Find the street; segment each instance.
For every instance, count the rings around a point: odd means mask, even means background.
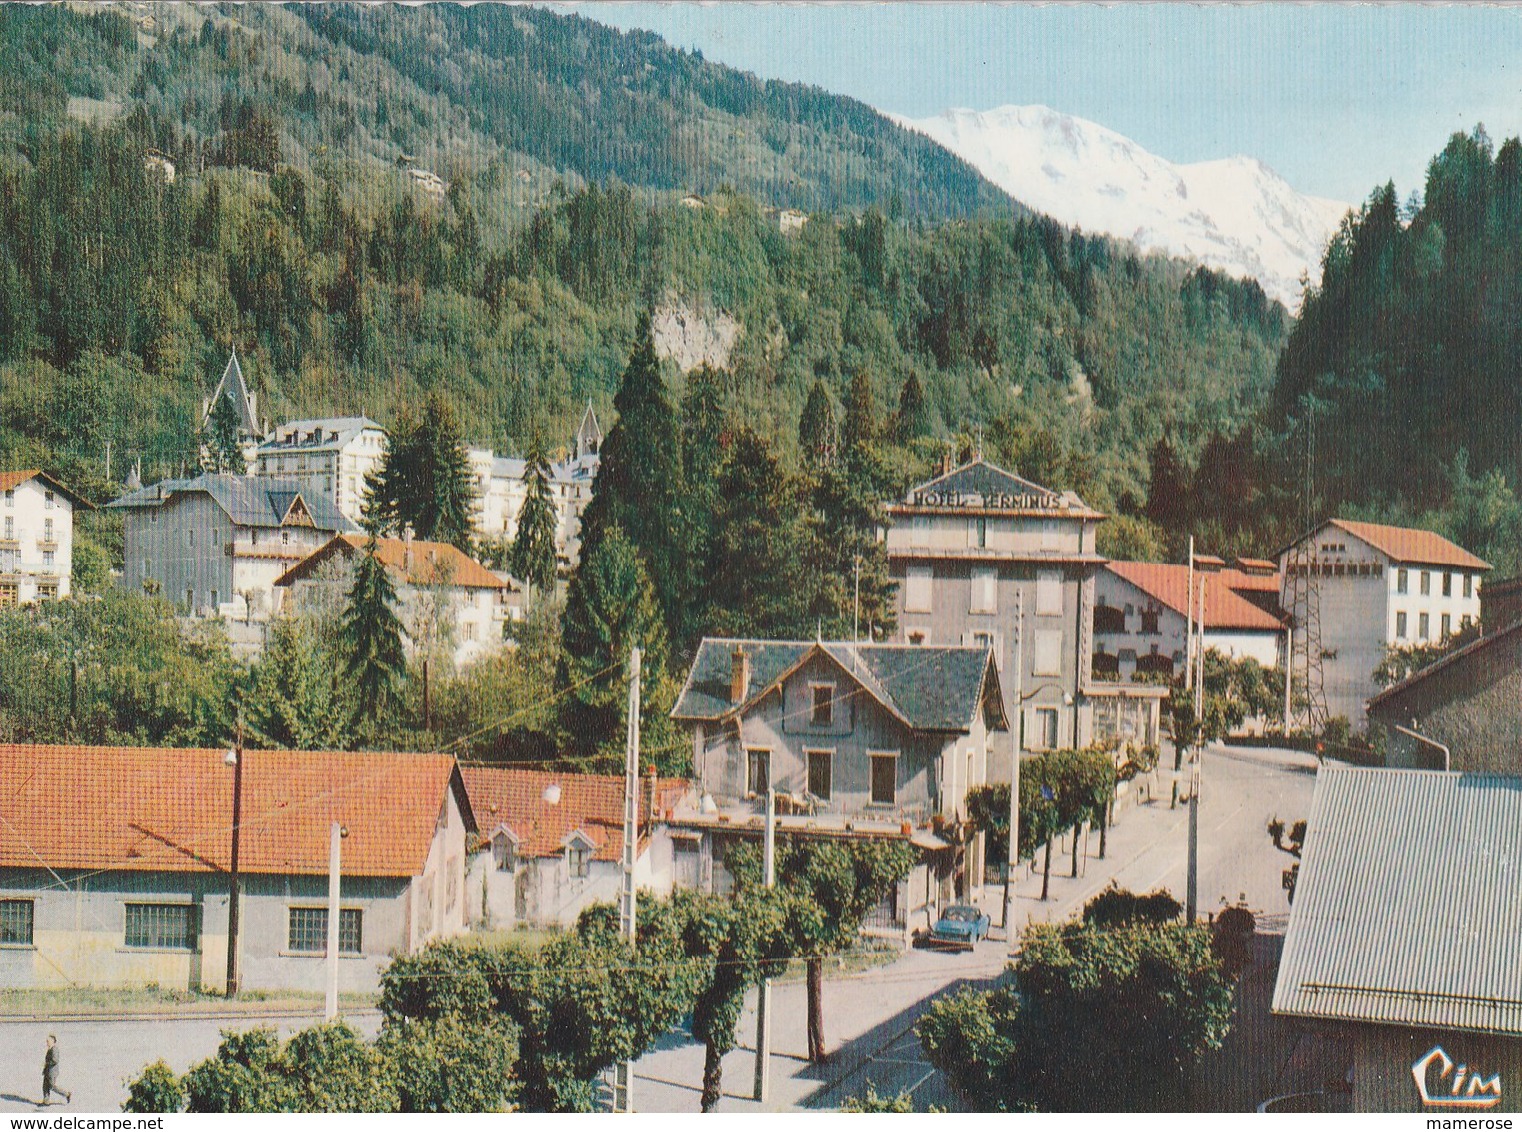
[[[988,983],[1003,971],[1009,949],[999,929],[1001,890],[989,885],[983,900],[995,923],[994,936],[969,953],[911,951],[879,968],[825,981],[825,1031],[832,1058],[824,1067],[807,1064],[803,981],[780,982],[774,989],[772,1095],[763,1107],[752,1100],[755,1022],[752,1007],[740,1022],[740,1047],[726,1057],[722,1111],[829,1109],[865,1092],[869,1080],[881,1095],[912,1090],[917,1107],[957,1105],[921,1052],[912,1026],[934,997],[965,983]],[[1279,879],[1290,859],[1273,848],[1263,828],[1275,813],[1289,822],[1309,815],[1315,760],[1298,752],[1218,747],[1207,750],[1202,766],[1199,907],[1202,916],[1241,898],[1263,919],[1282,924],[1288,905]],[[57,1033],[62,1057],[61,1085],[75,1092],[71,1112],[115,1112],[126,1094],[125,1081],[160,1056],[178,1073],[215,1051],[219,1030],[260,1024],[254,1016],[229,1019],[7,1021],[0,1029],[0,1112],[35,1110],[46,1034]],[[1188,806],[1171,807],[1171,751],[1152,781],[1152,800],[1123,808],[1107,839],[1106,859],[1099,860],[1097,832],[1080,843],[1079,876],[1073,879],[1070,844],[1054,844],[1049,901],[1040,901],[1041,873],[1022,868],[1016,887],[1015,924],[1069,919],[1112,880],[1138,893],[1163,887],[1184,900]],[[635,1105],[643,1111],[697,1111],[704,1050],[675,1030],[636,1064]],[[287,1034],[317,1019],[284,1017],[270,1021]],[[380,1018],[373,1011],[350,1019],[364,1032],[374,1033]]]

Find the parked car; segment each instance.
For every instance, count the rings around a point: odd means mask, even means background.
[[[970,949],[978,940],[986,938],[990,927],[990,917],[975,906],[960,904],[946,908],[931,930],[930,940],[931,944]]]

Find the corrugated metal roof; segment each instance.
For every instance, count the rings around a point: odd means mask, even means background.
[[[1273,1002],[1275,1012],[1303,1017],[1522,1035],[1522,777],[1342,767],[1321,769]]]

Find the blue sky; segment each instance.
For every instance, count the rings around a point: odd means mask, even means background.
[[[1483,122],[1494,141],[1522,132],[1522,8],[1266,4],[1245,6],[1133,5],[1119,7],[946,4],[855,4],[849,5],[582,3],[575,10],[607,24],[653,30],[677,46],[700,49],[705,57],[768,77],[810,82],[890,111],[925,117],[952,105],[983,109],[1009,103],[1040,103],[1099,122],[1173,161],[1197,161],[1240,153],[1261,159],[1302,191],[1349,201],[1361,201],[1375,185],[1393,177],[1402,198],[1421,185],[1427,161],[1453,132]]]

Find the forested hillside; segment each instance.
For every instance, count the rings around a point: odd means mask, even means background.
[[[549,167],[481,141],[477,120],[504,131],[500,83],[454,80],[529,26],[606,46],[614,54],[583,59],[576,113],[609,104],[588,85],[662,52],[682,74],[730,75],[654,44],[546,13],[484,7],[428,10],[216,11],[193,31],[183,10],[154,8],[153,39],[112,11],[88,16],[61,7],[0,10],[7,90],[28,92],[23,112],[0,120],[11,156],[0,186],[0,460],[49,466],[100,496],[107,440],[120,472],[139,456],[150,479],[193,459],[198,407],[233,345],[268,415],[364,411],[385,421],[395,401],[438,387],[451,394],[478,442],[519,449],[536,430],[556,443],[589,396],[607,411],[642,309],[677,304],[700,319],[724,312],[739,328],[719,378],[727,401],[752,425],[793,453],[804,400],[817,377],[839,407],[855,374],[867,372],[883,417],[913,385],[900,439],[923,458],[957,433],[1055,486],[1075,486],[1106,508],[1146,494],[1148,447],[1166,433],[1185,457],[1264,401],[1288,320],[1258,289],[1023,216],[932,219],[863,190],[864,209],[843,189],[798,232],[783,233],[767,199],[719,188],[696,208],[645,187],[583,181],[560,166],[519,220],[506,199]],[[447,194],[422,190],[376,139],[402,121],[391,149],[489,155],[448,168]],[[440,77],[401,80],[383,57],[410,33]],[[344,136],[328,112],[348,99],[355,139],[342,158],[323,139]],[[844,100],[839,123],[824,117],[825,95],[809,96],[817,130],[854,138]],[[176,160],[172,184],[143,162],[150,147]],[[80,106],[122,109],[112,121],[80,121]],[[516,142],[564,134],[551,118]],[[439,60],[463,51],[453,71]]]

